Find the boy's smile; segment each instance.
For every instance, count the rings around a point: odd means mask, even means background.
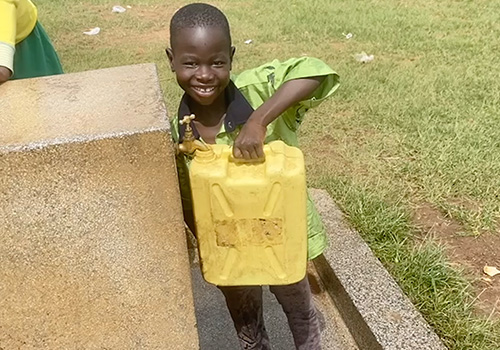
[[[232,59],[234,53],[234,49],[230,44],[229,38],[221,29],[214,27],[195,27],[193,28],[185,28],[178,32],[172,42],[172,48],[167,50],[167,54],[169,58],[171,67],[176,75],[177,81],[181,88],[192,98],[193,102],[203,106],[209,106],[215,103],[224,103],[224,91],[229,82]]]

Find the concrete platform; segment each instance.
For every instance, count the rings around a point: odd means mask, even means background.
[[[149,64],[8,82],[0,87],[0,349],[65,349],[149,349],[198,349],[198,340],[190,279],[190,271],[169,125],[155,66]]]

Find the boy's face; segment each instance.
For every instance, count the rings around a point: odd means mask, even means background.
[[[192,98],[194,102],[204,106],[209,106],[220,99],[225,97],[223,93],[229,82],[232,60],[234,53],[234,47],[230,46],[229,38],[221,29],[212,27],[183,28],[172,40],[172,48],[167,49],[167,55],[169,59],[172,70],[176,75],[177,81],[181,88]]]

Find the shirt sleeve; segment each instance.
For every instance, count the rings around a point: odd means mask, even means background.
[[[271,63],[271,66],[275,67],[274,72],[274,87],[277,89],[286,82],[291,80],[305,78],[310,78],[323,76],[324,80],[311,97],[307,100],[302,101],[299,103],[307,108],[311,108],[315,107],[335,92],[339,85],[339,75],[320,59],[309,57],[303,57],[301,58],[293,58],[281,63],[276,60]]]
[[[297,145],[296,130],[302,122],[305,115],[308,110],[317,106],[336,91],[339,85],[339,77],[336,72],[320,59],[309,57],[302,57],[300,58],[293,58],[282,62],[278,60],[273,61],[251,70],[245,71],[233,78],[236,85],[245,96],[255,110],[257,108],[274,94],[285,82],[296,79],[318,77],[324,77],[322,82],[309,99],[301,101],[290,108],[268,126],[266,141],[268,142],[275,139],[280,139],[291,145]]]
[[[240,90],[248,95],[252,106],[259,103],[252,100],[261,100],[261,103],[271,97],[279,87],[288,81],[296,79],[324,76],[325,78],[321,84],[310,99],[301,102],[303,104],[312,107],[316,106],[323,100],[331,95],[339,87],[339,77],[336,72],[320,59],[309,57],[303,57],[299,58],[293,58],[283,62],[277,60],[267,63],[256,68],[245,71],[238,75],[234,79],[235,83]]]
[[[15,50],[16,26],[16,11],[18,3],[18,0],[0,0],[0,66],[4,66],[13,71],[13,62]]]

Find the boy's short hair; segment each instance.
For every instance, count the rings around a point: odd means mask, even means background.
[[[211,5],[203,3],[192,3],[181,8],[175,12],[170,22],[170,45],[172,46],[173,38],[177,35],[179,31],[186,28],[205,27],[216,27],[222,29],[226,35],[231,45],[231,39],[229,25],[227,18],[219,9]]]

